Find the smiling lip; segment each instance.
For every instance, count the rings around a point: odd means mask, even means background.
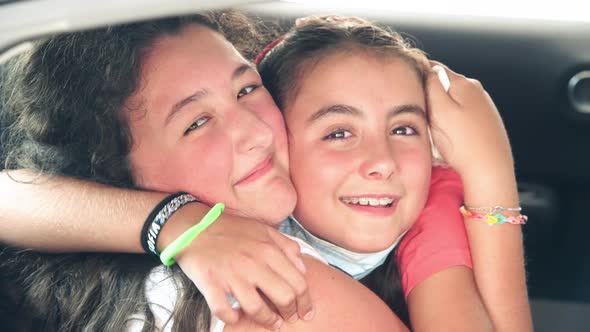
[[[253,168],[249,173],[234,184],[235,185],[242,185],[250,183],[254,181],[263,176],[273,169],[274,163],[272,154],[269,154],[264,160]]]
[[[370,215],[377,216],[387,217],[393,215],[396,209],[399,202],[400,197],[398,196],[383,194],[365,194],[367,195],[362,195],[346,196],[341,198],[340,202],[349,208],[355,211]],[[380,205],[376,206],[355,204],[351,204],[343,202],[342,198],[350,199],[351,198],[361,198],[359,197],[368,198],[373,198],[377,199],[384,198],[388,198],[393,200],[391,204],[384,206]]]

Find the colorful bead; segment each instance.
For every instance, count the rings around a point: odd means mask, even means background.
[[[461,206],[460,209],[461,214],[465,216],[466,217],[472,217],[473,215],[473,213],[469,211],[463,206]]]
[[[497,219],[496,224],[500,225],[505,223],[507,218],[507,217],[503,215],[498,213],[493,216]]]
[[[498,220],[497,219],[495,216],[487,214],[486,217],[486,223],[487,221],[488,225],[492,225],[496,224]]]
[[[494,225],[500,225],[505,223],[516,224],[526,224],[528,217],[524,215],[520,214],[515,216],[506,216],[501,213],[496,213],[499,211],[520,211],[520,207],[518,208],[506,208],[498,206],[491,208],[474,208],[481,211],[490,211],[486,213],[479,213],[475,212],[464,206],[460,206],[460,212],[464,217],[476,220],[482,220],[491,226]]]

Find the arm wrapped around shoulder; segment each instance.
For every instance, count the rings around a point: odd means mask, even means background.
[[[418,284],[435,273],[453,266],[465,266],[472,268],[471,256],[463,218],[459,210],[463,202],[463,188],[461,179],[457,173],[450,168],[434,167],[432,173],[430,192],[426,205],[416,222],[408,232],[401,242],[397,251],[397,256],[404,292],[406,299],[412,289]]]

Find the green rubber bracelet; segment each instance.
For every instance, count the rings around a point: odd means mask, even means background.
[[[174,256],[175,256],[192,242],[195,238],[215,221],[216,221],[224,209],[224,203],[216,203],[211,209],[202,219],[199,223],[190,228],[183,233],[161,252],[160,257],[161,262],[166,266],[170,266],[175,263]]]

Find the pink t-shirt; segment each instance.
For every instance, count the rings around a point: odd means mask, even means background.
[[[397,252],[397,259],[401,276],[401,281],[406,299],[412,289],[418,284],[433,274],[450,267],[463,265],[472,268],[472,262],[464,222],[459,208],[463,202],[463,187],[459,175],[451,169],[436,166],[432,170],[432,176],[429,196],[425,207],[418,219],[400,243]]]

